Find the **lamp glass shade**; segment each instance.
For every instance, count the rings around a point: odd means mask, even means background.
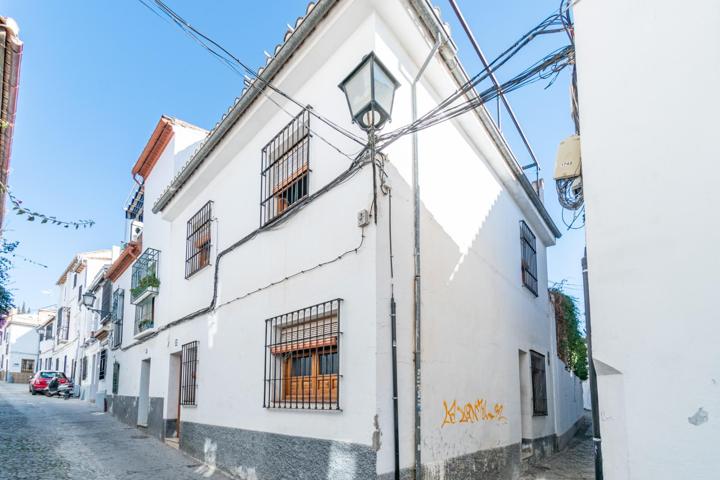
[[[82,295],[82,304],[86,307],[92,308],[95,302],[95,295],[89,292],[87,292]]]
[[[388,70],[377,58],[373,52],[364,57],[360,64],[343,80],[339,86],[345,94],[353,121],[366,130],[381,128],[390,119],[393,103],[395,90],[398,88],[399,84]]]

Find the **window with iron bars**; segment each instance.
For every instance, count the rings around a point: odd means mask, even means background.
[[[113,371],[112,388],[112,392],[114,395],[118,394],[119,388],[119,381],[120,365],[116,360],[113,364]]]
[[[340,376],[340,306],[343,299],[337,299],[274,317],[266,320],[265,369],[265,380],[263,405],[266,408],[312,409],[319,410],[340,410]]]
[[[124,313],[124,289],[118,288],[113,293],[112,301],[111,318],[113,327],[112,330],[112,347],[116,348],[120,346],[122,342],[123,323]]]
[[[261,214],[260,225],[264,225],[285,212],[297,202],[308,195],[309,183],[309,164],[310,116],[308,110],[304,110],[287,125],[262,149],[261,176]]]
[[[196,382],[197,365],[198,341],[193,341],[182,346],[181,361],[181,374],[180,405],[196,405],[196,401],[197,381]]]
[[[521,252],[521,265],[523,285],[529,289],[537,298],[538,295],[537,265],[536,242],[536,237],[525,222],[520,220]]]
[[[154,327],[154,305],[155,297],[146,299],[142,302],[136,305],[135,310],[135,335]]]
[[[533,416],[545,416],[548,414],[547,405],[546,364],[545,363],[545,356],[541,354],[531,350],[531,372],[533,403]]]
[[[88,358],[87,356],[83,356],[81,360],[81,376],[82,380],[86,380],[87,379],[88,367]]]
[[[112,282],[106,280],[103,284],[101,292],[100,315],[101,316],[100,320],[103,325],[111,318],[112,312],[111,310],[113,297]]]
[[[186,248],[185,278],[188,278],[206,266],[210,265],[211,241],[212,201],[208,201],[187,223]]]
[[[58,309],[56,319],[56,339],[59,341],[67,341],[69,336],[69,309],[66,307],[62,307]]]
[[[107,351],[104,349],[100,351],[99,356],[99,370],[98,379],[100,380],[104,380],[106,375],[106,373]]]

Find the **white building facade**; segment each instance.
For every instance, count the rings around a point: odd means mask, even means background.
[[[73,258],[57,282],[59,297],[54,319],[44,322],[39,330],[41,334],[39,346],[39,355],[40,369],[61,371],[71,378],[78,387],[82,385],[82,373],[79,368],[80,352],[87,339],[87,309],[82,306],[82,296],[98,273],[113,261],[113,256],[118,254],[120,249],[116,248],[79,253]]]
[[[685,88],[677,95],[677,86],[714,85],[720,78],[719,31],[720,3],[702,0],[686,9],[671,1],[581,1],[574,6],[584,190],[593,359],[597,374],[604,477],[611,480],[717,479],[720,463],[714,443],[720,434],[720,388],[718,377],[720,361],[716,346],[720,328],[715,300],[720,257],[715,252],[720,241],[715,184],[719,174],[714,114],[720,106],[720,93],[715,89]],[[672,74],[659,74],[671,63]]]
[[[423,113],[457,88],[462,75],[444,26],[424,1],[320,1],[301,18],[260,74],[285,92],[311,106],[311,111],[251,86],[211,133],[163,116],[132,171],[140,186],[127,210],[130,226],[142,216],[142,234],[129,244],[107,271],[123,312],[114,314],[111,343],[112,389],[107,400],[113,415],[160,438],[175,438],[182,450],[243,478],[392,478],[397,452],[403,477],[413,474],[417,441],[425,478],[518,478],[523,461],[549,454],[573,434],[583,413],[580,383],[565,371],[555,349],[554,318],[547,294],[546,250],[560,234],[484,109],[419,134],[422,266],[422,364],[419,378],[414,368],[413,227],[412,158],[410,136],[384,149],[375,169],[361,145],[324,123],[317,114],[363,138],[362,132],[350,122],[346,100],[337,85],[367,54],[373,51],[399,82],[390,130],[411,121],[411,82],[438,39],[444,44],[419,83],[418,110]],[[391,304],[394,299],[397,325],[398,447],[395,451]],[[416,416],[415,378],[420,380],[419,425]]]
[[[0,380],[15,383],[26,383],[37,369],[39,336],[37,329],[38,325],[52,316],[52,310],[42,309],[34,313],[20,314],[14,308],[6,319],[3,326],[0,330]]]

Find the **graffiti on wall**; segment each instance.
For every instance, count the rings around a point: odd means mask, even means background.
[[[491,422],[507,423],[508,419],[503,415],[504,405],[500,403],[494,403],[491,408],[486,399],[478,399],[475,403],[469,402],[463,405],[454,400],[448,405],[447,401],[443,400],[444,414],[444,418],[441,427],[448,425],[467,423],[475,423],[483,421]]]

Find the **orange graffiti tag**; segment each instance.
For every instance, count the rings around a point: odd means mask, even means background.
[[[507,423],[507,418],[503,415],[504,405],[499,403],[494,403],[492,409],[488,409],[488,402],[484,399],[478,399],[474,404],[469,402],[463,406],[459,406],[456,400],[453,400],[449,407],[447,401],[443,401],[444,412],[444,417],[441,428],[448,424],[467,423],[476,423],[482,421],[495,421],[503,423]]]

